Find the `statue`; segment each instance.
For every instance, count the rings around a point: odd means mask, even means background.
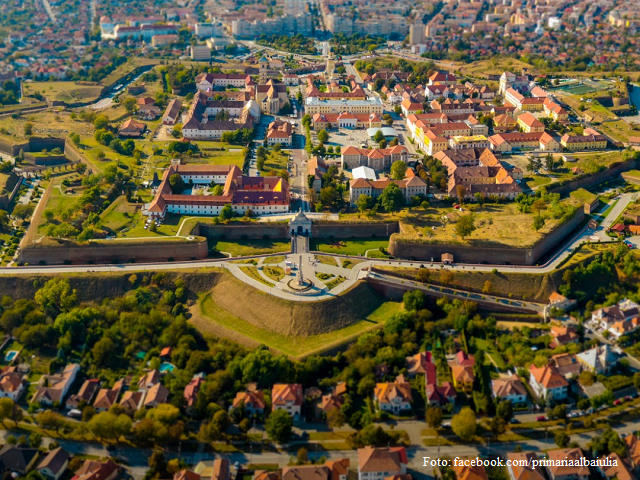
[[[302,271],[302,257],[300,254],[299,258],[297,282],[299,287],[305,286],[305,282]]]

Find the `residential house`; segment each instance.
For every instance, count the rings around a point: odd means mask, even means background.
[[[598,469],[605,479],[612,480],[614,479],[619,480],[637,480],[637,478],[628,462],[624,459],[620,457],[619,453],[612,452],[608,456],[612,465],[610,466],[604,466],[598,467]]]
[[[238,392],[233,401],[231,408],[237,408],[244,404],[245,411],[251,416],[263,414],[265,406],[264,395],[261,390],[256,390],[254,391]]]
[[[145,392],[141,391],[126,391],[122,397],[119,404],[126,412],[130,414],[134,414],[141,408],[143,401],[145,397]]]
[[[409,376],[414,376],[418,374],[425,374],[425,384],[433,384],[437,383],[437,376],[435,363],[433,361],[431,352],[419,352],[417,355],[406,357],[407,367],[407,372]]]
[[[229,459],[224,458],[220,458],[213,461],[213,467],[212,471],[211,480],[231,480],[231,472],[230,463]]]
[[[554,355],[551,358],[551,364],[556,367],[558,373],[566,379],[577,378],[582,370],[582,364],[578,360],[576,354],[565,353]]]
[[[253,480],[281,480],[281,470],[276,471],[256,470],[254,473]]]
[[[501,400],[507,400],[514,404],[526,404],[527,400],[527,392],[523,384],[517,375],[514,374],[509,377],[503,377],[492,380],[492,394],[494,398]]]
[[[72,479],[73,480],[117,480],[122,472],[121,467],[110,459],[104,461],[96,460],[85,460],[84,464],[76,472]]]
[[[443,382],[441,386],[434,383],[427,383],[425,386],[427,403],[431,406],[442,406],[455,403],[457,396],[457,392],[453,385],[449,382]]]
[[[549,344],[550,348],[555,348],[572,343],[579,343],[580,337],[577,333],[575,328],[571,325],[560,325],[552,325],[550,331],[553,341]]]
[[[358,449],[358,480],[380,480],[393,475],[405,475],[408,463],[405,447],[380,448],[368,447]]]
[[[366,195],[375,199],[379,197],[387,186],[391,183],[395,183],[400,189],[406,201],[408,201],[414,196],[427,195],[427,185],[420,177],[416,176],[412,169],[407,169],[404,180],[394,180],[388,179],[371,181],[361,178],[350,180],[350,204],[355,205],[360,195]]]
[[[89,379],[84,382],[81,387],[77,394],[70,395],[65,404],[67,409],[76,409],[82,404],[86,405],[90,405],[93,398],[100,386],[100,382],[99,379]]]
[[[614,339],[617,340],[622,336],[633,332],[637,330],[640,326],[640,317],[633,317],[633,318],[625,320],[620,321],[613,324],[608,330],[611,334]]]
[[[197,399],[197,396],[203,383],[204,383],[204,379],[201,376],[195,375],[187,385],[184,390],[183,395],[185,399],[186,403],[186,407],[188,411],[192,409]]]
[[[569,384],[553,365],[546,365],[539,368],[532,364],[529,368],[530,373],[529,382],[536,395],[541,398],[547,400],[561,400],[567,397]]]
[[[509,465],[507,468],[510,480],[547,480],[541,468],[532,467],[532,460],[538,460],[538,455],[534,452],[514,452],[512,453],[507,453],[507,462]]]
[[[0,398],[10,398],[15,402],[17,402],[25,390],[25,383],[24,375],[17,370],[17,367],[12,366],[10,367],[5,367],[0,375]]]
[[[13,474],[26,475],[34,466],[38,458],[39,450],[35,448],[31,448],[21,445],[17,446],[6,444],[0,450],[0,472],[10,473],[13,478],[19,476]]]
[[[300,419],[302,405],[304,401],[302,387],[300,384],[275,384],[272,388],[272,410],[285,410],[296,419]]]
[[[154,386],[160,383],[160,376],[161,376],[159,371],[154,369],[148,372],[139,379],[138,384],[138,390],[145,392],[152,388]]]
[[[408,158],[408,148],[397,144],[396,146],[388,148],[361,149],[353,146],[349,146],[343,149],[341,153],[341,163],[343,169],[352,169],[359,166],[366,166],[376,171],[389,170],[392,164],[397,161],[402,161],[407,164]]]
[[[634,302],[625,299],[616,305],[601,308],[592,312],[591,321],[596,328],[607,329],[617,322],[635,317],[640,314],[640,307]]]
[[[507,114],[502,114],[493,118],[493,130],[495,134],[504,133],[515,129],[517,125],[516,121],[511,115]]]
[[[421,113],[423,109],[423,104],[416,102],[412,102],[409,98],[402,100],[401,106],[402,112],[405,118],[413,114],[417,114]]]
[[[436,72],[429,77],[429,85],[436,85],[434,84],[443,85],[455,85],[458,83],[458,79],[452,74],[448,72]]]
[[[325,465],[302,465],[300,466],[283,467],[281,478],[283,480],[331,480],[331,469]]]
[[[609,344],[603,344],[588,350],[577,354],[577,359],[583,366],[585,368],[590,370],[596,374],[608,374],[617,363],[617,355],[612,350]]]
[[[567,311],[576,305],[578,301],[569,299],[563,295],[555,291],[549,296],[549,306],[552,308],[556,308],[562,310]]]
[[[71,364],[66,366],[61,374],[47,375],[43,375],[38,382],[39,386],[31,399],[30,403],[38,403],[51,406],[55,403],[61,404],[67,394],[77,375],[81,367],[77,364]]]
[[[173,477],[173,480],[201,480],[201,475],[193,471],[186,469],[184,469],[180,471],[175,473]]]
[[[342,459],[325,461],[325,465],[331,470],[331,480],[347,480],[349,475],[350,461],[347,457]]]
[[[129,118],[122,124],[118,128],[118,135],[122,137],[136,138],[142,136],[142,135],[146,129],[146,124],[137,121],[132,118]]]
[[[456,476],[457,480],[488,480],[488,478],[484,466],[480,466],[476,465],[472,466],[466,466],[454,465],[453,470]]]
[[[551,480],[588,480],[590,475],[589,467],[585,466],[568,466],[564,460],[572,460],[578,463],[584,455],[583,451],[579,448],[570,448],[568,449],[563,449],[551,450],[547,452],[548,459],[551,460],[552,466],[546,467],[548,473]]]
[[[48,453],[40,462],[37,467],[37,472],[41,474],[46,480],[58,480],[64,473],[67,469],[70,457],[69,453],[65,451],[62,447],[58,447]]]
[[[456,389],[466,391],[468,392],[472,390],[475,379],[474,371],[472,366],[466,365],[454,365],[450,367],[453,379],[453,384]]]
[[[112,406],[116,404],[120,391],[116,389],[100,389],[97,394],[93,404],[93,406],[96,412],[104,412],[109,410]]]
[[[454,365],[474,367],[475,365],[475,358],[473,354],[468,354],[461,350],[456,353],[453,362],[450,362],[450,365]]]
[[[168,403],[169,390],[160,383],[158,383],[149,389],[146,394],[143,405],[147,408],[151,408],[156,407],[161,404]]]
[[[344,403],[344,396],[332,393],[322,396],[321,400],[317,408],[320,413],[326,414],[337,409],[341,409]]]
[[[393,383],[378,383],[374,390],[374,398],[380,410],[394,413],[398,413],[411,410],[413,400],[410,385],[401,374]]]
[[[640,467],[640,441],[636,434],[630,434],[623,438],[627,449],[627,456],[631,463],[634,468]]]
[[[571,151],[594,150],[602,150],[607,148],[607,138],[599,133],[586,134],[586,128],[584,134],[585,135],[572,135],[566,134],[562,136],[560,144],[567,150]]]

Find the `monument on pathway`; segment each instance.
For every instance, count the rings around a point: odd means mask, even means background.
[[[302,257],[301,255],[299,256],[298,273],[297,277],[299,287],[303,287],[306,286],[306,285],[302,270]]]

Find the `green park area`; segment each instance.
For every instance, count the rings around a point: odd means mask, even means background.
[[[591,204],[597,199],[597,195],[592,193],[588,191],[583,188],[571,192],[570,197],[584,204]]]
[[[229,253],[234,257],[241,256],[247,256],[268,254],[275,253],[289,252],[291,248],[289,241],[261,239],[251,240],[236,240],[230,241],[211,239],[209,241],[209,248],[217,250],[218,252]]]
[[[375,252],[369,252],[369,257],[375,257],[371,253],[376,253],[380,252],[380,248],[387,249],[389,245],[389,239],[373,238],[347,238],[349,239],[311,238],[311,250],[333,254],[360,256],[364,256],[367,251],[371,250]]]

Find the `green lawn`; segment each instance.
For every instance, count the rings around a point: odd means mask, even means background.
[[[260,328],[253,324],[237,317],[217,307],[210,294],[201,297],[200,303],[202,314],[208,319],[258,342],[295,357],[306,356],[316,352],[320,352],[330,347],[351,341],[355,339],[367,331],[384,325],[389,318],[401,309],[401,304],[397,302],[386,302],[364,319],[344,328],[329,333],[304,337],[288,336]]]
[[[282,170],[287,168],[287,165],[289,154],[281,151],[277,153],[271,152],[268,156],[265,162],[263,172],[268,172],[274,170]]]
[[[377,250],[381,247],[386,249],[389,245],[388,239],[369,238],[359,239],[317,239],[311,238],[311,250],[329,253],[348,255],[356,255],[363,256],[367,250]]]
[[[256,267],[240,267],[240,269],[244,274],[253,279],[269,287],[274,287],[276,284],[269,282],[261,276],[258,272]]]
[[[497,350],[493,343],[481,338],[476,337],[474,340],[477,351],[483,351],[487,357],[491,357],[494,361],[496,366],[503,371],[507,369],[507,365],[501,355]],[[491,366],[495,366],[493,362],[491,362]]]
[[[524,180],[528,186],[532,189],[540,186],[547,185],[553,180],[545,176],[536,175],[532,175],[525,178]]]
[[[32,96],[37,92],[52,100],[63,101],[68,103],[83,102],[88,102],[96,100],[99,96],[102,90],[101,85],[80,85],[72,81],[53,81],[51,82],[26,82],[23,86],[25,96]]]
[[[230,253],[233,257],[240,256],[248,256],[275,253],[289,252],[291,247],[289,242],[272,240],[246,240],[224,241],[219,241],[215,239],[210,239],[210,248],[216,247],[218,251]]]

